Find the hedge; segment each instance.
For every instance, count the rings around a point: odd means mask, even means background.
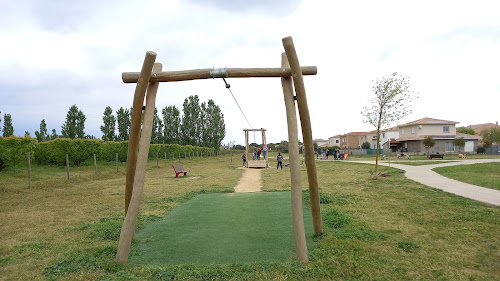
[[[58,165],[64,165],[66,161],[66,153],[69,157],[70,164],[77,166],[93,156],[94,153],[98,154],[100,150],[100,147],[103,142],[102,140],[92,139],[67,139],[62,138],[40,143],[36,146],[34,159],[36,163],[49,165],[53,164]]]
[[[13,167],[25,164],[26,162],[27,153],[31,152],[35,149],[37,142],[36,138],[26,137],[18,137],[12,136],[10,137],[0,137],[0,171],[4,168],[9,166]]]

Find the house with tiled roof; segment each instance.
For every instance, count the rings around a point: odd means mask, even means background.
[[[340,141],[341,135],[339,134],[328,138],[328,146],[331,147],[336,146],[340,147]]]
[[[340,136],[340,147],[343,148],[361,148],[361,144],[362,144],[361,140],[363,136],[366,136],[367,132],[349,132],[351,133],[344,134]]]
[[[430,153],[458,153],[458,147],[454,147],[453,140],[457,138],[465,138],[465,147],[460,151],[471,153],[476,151],[480,137],[463,134],[457,134],[456,129],[456,125],[460,122],[431,118],[426,117],[421,119],[417,120],[398,126],[399,130],[399,138],[395,139],[396,149],[416,153],[426,153],[427,149],[423,144],[423,140],[427,137],[432,137],[436,142],[435,146],[429,149]]]
[[[322,139],[313,139],[313,143],[317,143],[317,146],[320,147],[327,147],[328,145],[328,140]]]
[[[488,123],[472,125],[466,126],[466,128],[469,128],[474,130],[477,136],[478,135],[479,135],[484,131],[494,128],[500,129],[500,125],[498,125],[498,121],[495,123]]]

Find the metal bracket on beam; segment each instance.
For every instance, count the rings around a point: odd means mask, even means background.
[[[227,68],[213,68],[210,72],[210,76],[213,78],[227,78],[228,76],[227,72]]]

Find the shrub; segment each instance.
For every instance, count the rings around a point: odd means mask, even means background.
[[[4,168],[10,166],[15,166],[20,165],[26,163],[27,152],[32,152],[37,145],[36,139],[29,137],[18,137],[12,136],[10,137],[0,137],[0,171]]]
[[[484,154],[485,152],[485,148],[482,146],[478,146],[477,151],[478,154]]]
[[[362,142],[361,148],[364,149],[370,149],[370,143],[366,141],[363,143]]]

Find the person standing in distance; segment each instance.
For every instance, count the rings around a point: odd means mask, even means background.
[[[277,160],[278,164],[277,162],[277,170],[279,166],[280,168],[281,166],[281,170],[283,169],[282,160],[283,160],[283,156],[279,153],[278,152]]]

